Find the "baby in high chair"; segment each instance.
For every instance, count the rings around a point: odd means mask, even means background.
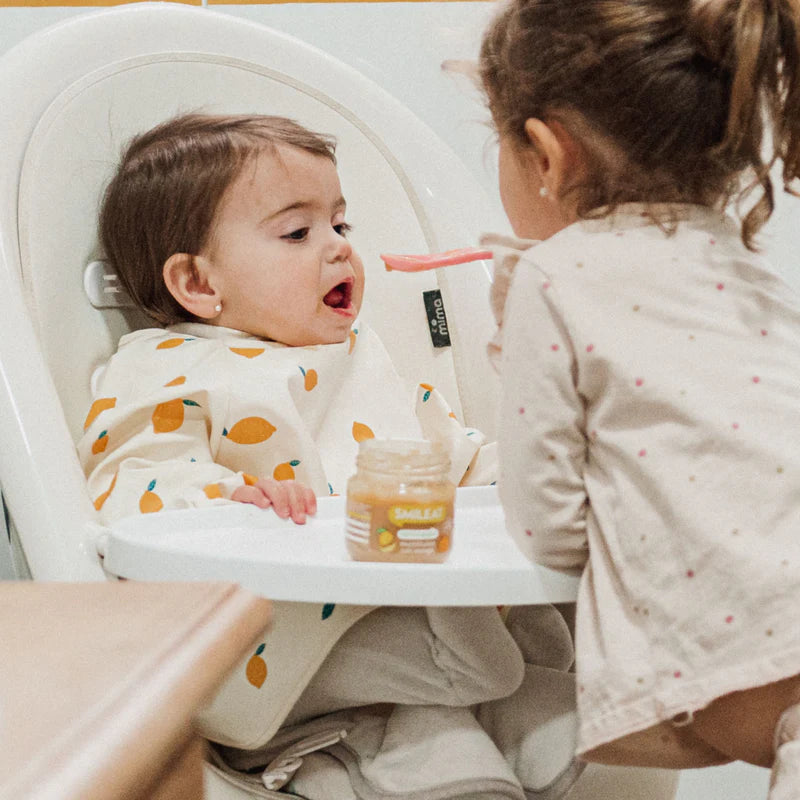
[[[316,496],[340,493],[354,470],[358,442],[371,436],[436,439],[448,445],[454,481],[491,482],[493,461],[478,432],[464,430],[438,392],[426,386],[413,403],[376,335],[358,320],[364,289],[364,268],[350,241],[332,140],[281,117],[189,115],[170,120],[132,140],[105,194],[100,218],[100,244],[128,294],[159,326],[126,335],[99,378],[79,451],[95,506],[106,523],[128,515],[233,503],[251,504],[301,525],[316,511]],[[379,608],[278,603],[262,657],[269,666],[265,686],[247,686],[227,705],[241,716],[270,715],[264,736],[284,722],[297,727],[323,715],[378,703],[464,709],[514,693],[534,662],[571,691],[571,640],[563,619],[553,607],[512,609],[508,626],[495,608]],[[520,798],[523,786],[501,758],[491,768],[481,755],[452,776],[473,781],[501,777]],[[576,773],[570,749],[539,769],[549,785],[562,774],[565,790]],[[460,755],[439,750],[435,760],[459,764]],[[425,765],[402,763],[408,775],[425,772]]]
[[[494,20],[483,39],[479,71],[500,141],[499,174],[502,202],[519,241],[493,237],[500,279],[495,285],[503,386],[499,488],[511,532],[530,559],[582,577],[577,613],[576,653],[580,756],[589,761],[684,768],[740,760],[772,768],[770,800],[800,799],[800,493],[800,298],[757,252],[756,235],[773,210],[773,179],[788,189],[800,174],[800,5],[782,0],[557,0],[512,0]],[[736,200],[741,223],[724,211]]]

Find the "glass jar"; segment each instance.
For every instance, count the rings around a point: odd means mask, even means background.
[[[357,472],[348,480],[346,512],[346,545],[352,559],[364,561],[400,562],[441,562],[446,559],[452,546],[455,488],[448,475],[450,463],[447,451],[441,444],[427,441],[393,439],[361,441],[357,458]]]

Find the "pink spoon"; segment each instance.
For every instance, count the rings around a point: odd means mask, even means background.
[[[387,271],[395,270],[407,272],[423,271],[478,260],[492,259],[492,252],[488,250],[470,247],[446,251],[441,253],[424,255],[409,255],[381,254],[381,258],[384,262]]]

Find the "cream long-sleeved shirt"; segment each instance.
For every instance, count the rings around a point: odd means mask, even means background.
[[[499,489],[512,536],[531,559],[563,571],[582,574],[577,613],[579,752],[704,706],[722,694],[800,674],[800,432],[800,299],[761,258],[743,247],[735,223],[716,212],[693,206],[681,207],[678,228],[671,236],[650,222],[639,206],[626,206],[610,219],[579,222],[519,254],[502,320],[502,398]]]

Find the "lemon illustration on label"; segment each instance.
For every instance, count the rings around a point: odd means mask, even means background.
[[[379,549],[383,552],[395,552],[398,548],[398,542],[395,534],[385,528],[381,527],[376,530]]]

